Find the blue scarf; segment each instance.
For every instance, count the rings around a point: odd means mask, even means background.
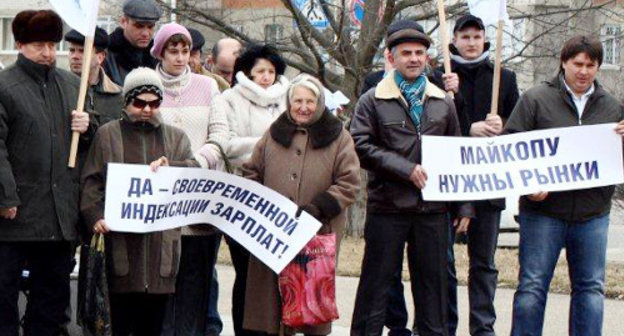
[[[409,104],[409,115],[417,129],[420,129],[420,124],[424,101],[424,93],[426,85],[426,77],[423,73],[414,81],[405,80],[401,74],[397,71],[395,71],[395,80],[402,94]]]

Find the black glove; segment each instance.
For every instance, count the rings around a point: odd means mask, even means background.
[[[323,222],[323,217],[319,208],[314,205],[310,203],[302,206],[299,206],[297,211],[296,213],[296,217],[300,216],[302,211],[305,211],[319,221]]]

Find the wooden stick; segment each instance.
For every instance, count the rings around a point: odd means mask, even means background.
[[[500,16],[498,23],[497,29],[496,44],[496,51],[494,72],[493,76],[492,97],[491,109],[490,113],[494,115],[498,115],[498,106],[500,89],[501,71],[502,45],[502,38],[504,23],[504,19]],[[501,1],[501,8],[504,2]]]
[[[444,0],[437,0],[438,13],[440,25],[440,31],[442,42],[442,47],[444,64],[445,74],[451,74],[451,64],[449,46],[448,26],[447,26],[445,13]],[[448,91],[449,96],[454,99],[454,95],[453,91]]]
[[[94,37],[90,36],[85,37],[83,59],[81,77],[77,106],[76,110],[79,112],[83,112],[88,87],[89,73],[93,49]],[[75,166],[80,133],[76,131],[72,131],[72,136],[68,163],[68,167],[74,168]]]

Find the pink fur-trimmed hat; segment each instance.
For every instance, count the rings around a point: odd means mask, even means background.
[[[154,40],[153,46],[150,51],[151,55],[155,58],[160,59],[167,42],[171,37],[177,34],[180,34],[186,37],[189,43],[189,48],[192,48],[192,38],[188,30],[183,26],[176,23],[169,23],[162,26],[155,35]]]

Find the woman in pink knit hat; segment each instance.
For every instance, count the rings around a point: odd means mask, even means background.
[[[221,160],[221,150],[229,141],[229,132],[227,118],[223,110],[211,110],[212,98],[220,92],[216,81],[208,77],[192,73],[189,64],[190,53],[192,46],[192,37],[186,28],[176,23],[170,23],[162,26],[155,36],[151,54],[160,61],[156,69],[164,85],[164,96],[161,112],[163,122],[183,129],[191,141],[191,148],[202,168],[215,169]],[[164,326],[163,335],[205,335],[210,283],[216,259],[216,247],[220,237],[212,226],[202,224],[182,228],[182,252],[176,286],[176,292],[170,303],[170,308]]]

